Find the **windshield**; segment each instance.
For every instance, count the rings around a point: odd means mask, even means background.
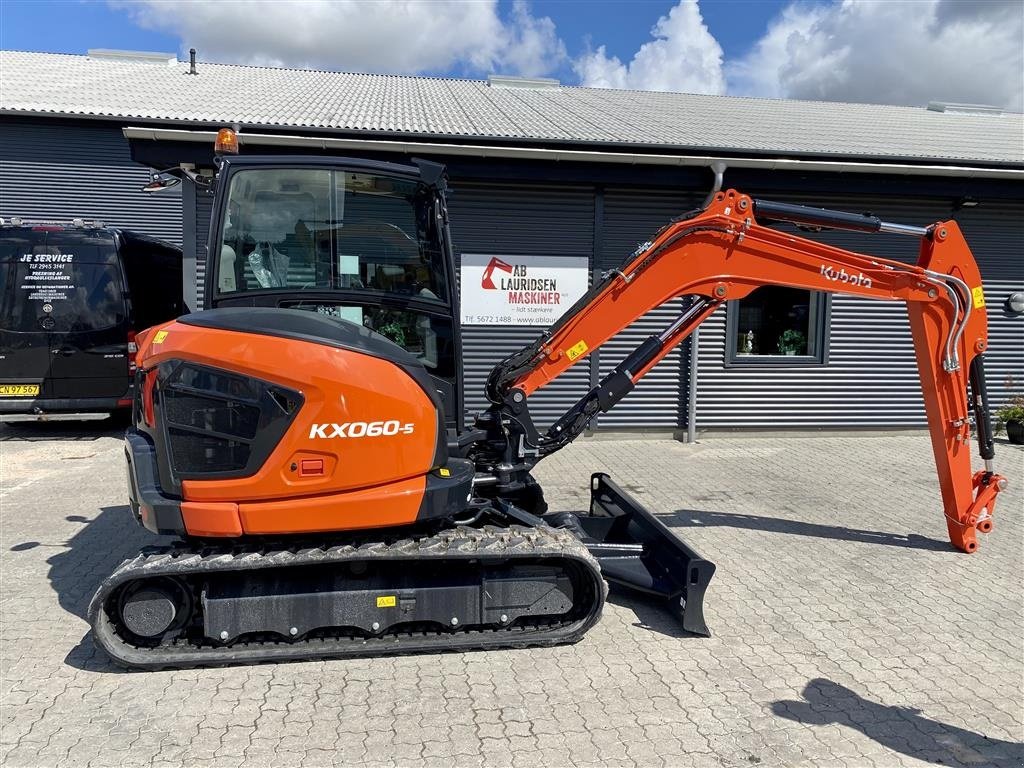
[[[220,295],[267,289],[295,291],[356,290],[448,302],[448,289],[444,262],[440,252],[431,191],[420,182],[388,176],[323,169],[242,169],[231,176],[227,213],[220,247],[217,286]]]

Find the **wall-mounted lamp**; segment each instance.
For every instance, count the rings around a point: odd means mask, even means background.
[[[1024,292],[1014,292],[1008,296],[1004,303],[1004,311],[1011,316],[1017,316],[1024,315]]]

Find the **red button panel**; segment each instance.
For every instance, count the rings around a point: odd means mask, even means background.
[[[324,459],[303,459],[300,461],[299,476],[303,477],[314,476],[322,476],[324,473]]]

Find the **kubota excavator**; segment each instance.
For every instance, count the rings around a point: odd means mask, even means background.
[[[609,582],[661,598],[691,634],[708,635],[701,604],[715,565],[702,558],[604,474],[593,475],[589,512],[550,512],[530,471],[539,461],[570,443],[724,302],[742,298],[760,286],[776,285],[906,302],[950,542],[967,554],[977,549],[977,532],[991,532],[995,500],[1006,481],[992,469],[993,444],[983,366],[988,331],[980,273],[959,228],[953,220],[917,228],[868,216],[764,201],[716,185],[703,206],[674,220],[599,281],[534,343],[496,365],[485,384],[490,406],[463,427],[457,316],[442,167],[421,161],[416,167],[329,158],[225,157],[219,163],[204,310],[140,335],[134,424],[126,433],[131,509],[143,527],[181,540],[126,561],[101,585],[88,610],[96,641],[115,661],[130,667],[151,668],[337,656],[532,646],[576,641],[599,619]],[[679,296],[688,299],[679,318],[641,344],[546,431],[531,420],[529,397],[645,313]],[[921,240],[917,266],[846,251],[768,226],[767,222],[912,236]],[[971,415],[985,468],[971,470]]]

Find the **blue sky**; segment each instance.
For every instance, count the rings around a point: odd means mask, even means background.
[[[75,0],[50,1],[46,0],[1,0],[0,5],[0,45],[2,49],[68,53],[84,53],[90,48],[117,48],[137,50],[176,51],[179,47],[178,39],[174,35],[143,29],[133,23],[127,14],[102,2],[82,2]]]
[[[588,36],[597,44],[605,44],[610,54],[626,59],[644,43],[650,39],[650,30],[659,17],[666,15],[676,3],[662,0],[637,0],[633,2],[602,1],[588,2],[564,1],[533,2],[534,15],[552,17],[570,49],[582,49]],[[728,56],[738,56],[745,52],[764,32],[768,23],[787,4],[781,0],[704,0],[700,4],[704,20]]]
[[[200,61],[395,73],[482,77],[492,73],[556,77],[566,84],[768,97],[924,105],[933,100],[985,103],[1020,111],[1024,108],[1024,3],[1019,0],[633,0],[433,0],[422,2],[335,0],[198,0],[108,0],[0,0],[0,48],[84,54],[89,47],[177,52],[182,58],[190,45],[198,48]]]
[[[72,53],[83,53],[90,48],[112,48],[154,51],[179,51],[186,42],[174,34],[144,28],[135,23],[125,10],[103,2],[88,2],[81,0],[3,0],[0,4],[0,49]],[[610,54],[626,59],[650,38],[650,28],[677,3],[667,0],[537,0],[531,4],[534,16],[549,16],[555,23],[571,54],[583,51],[588,38],[596,44],[605,44]],[[728,56],[737,56],[745,52],[764,31],[768,22],[787,4],[782,0],[705,0],[700,4],[706,22]]]

